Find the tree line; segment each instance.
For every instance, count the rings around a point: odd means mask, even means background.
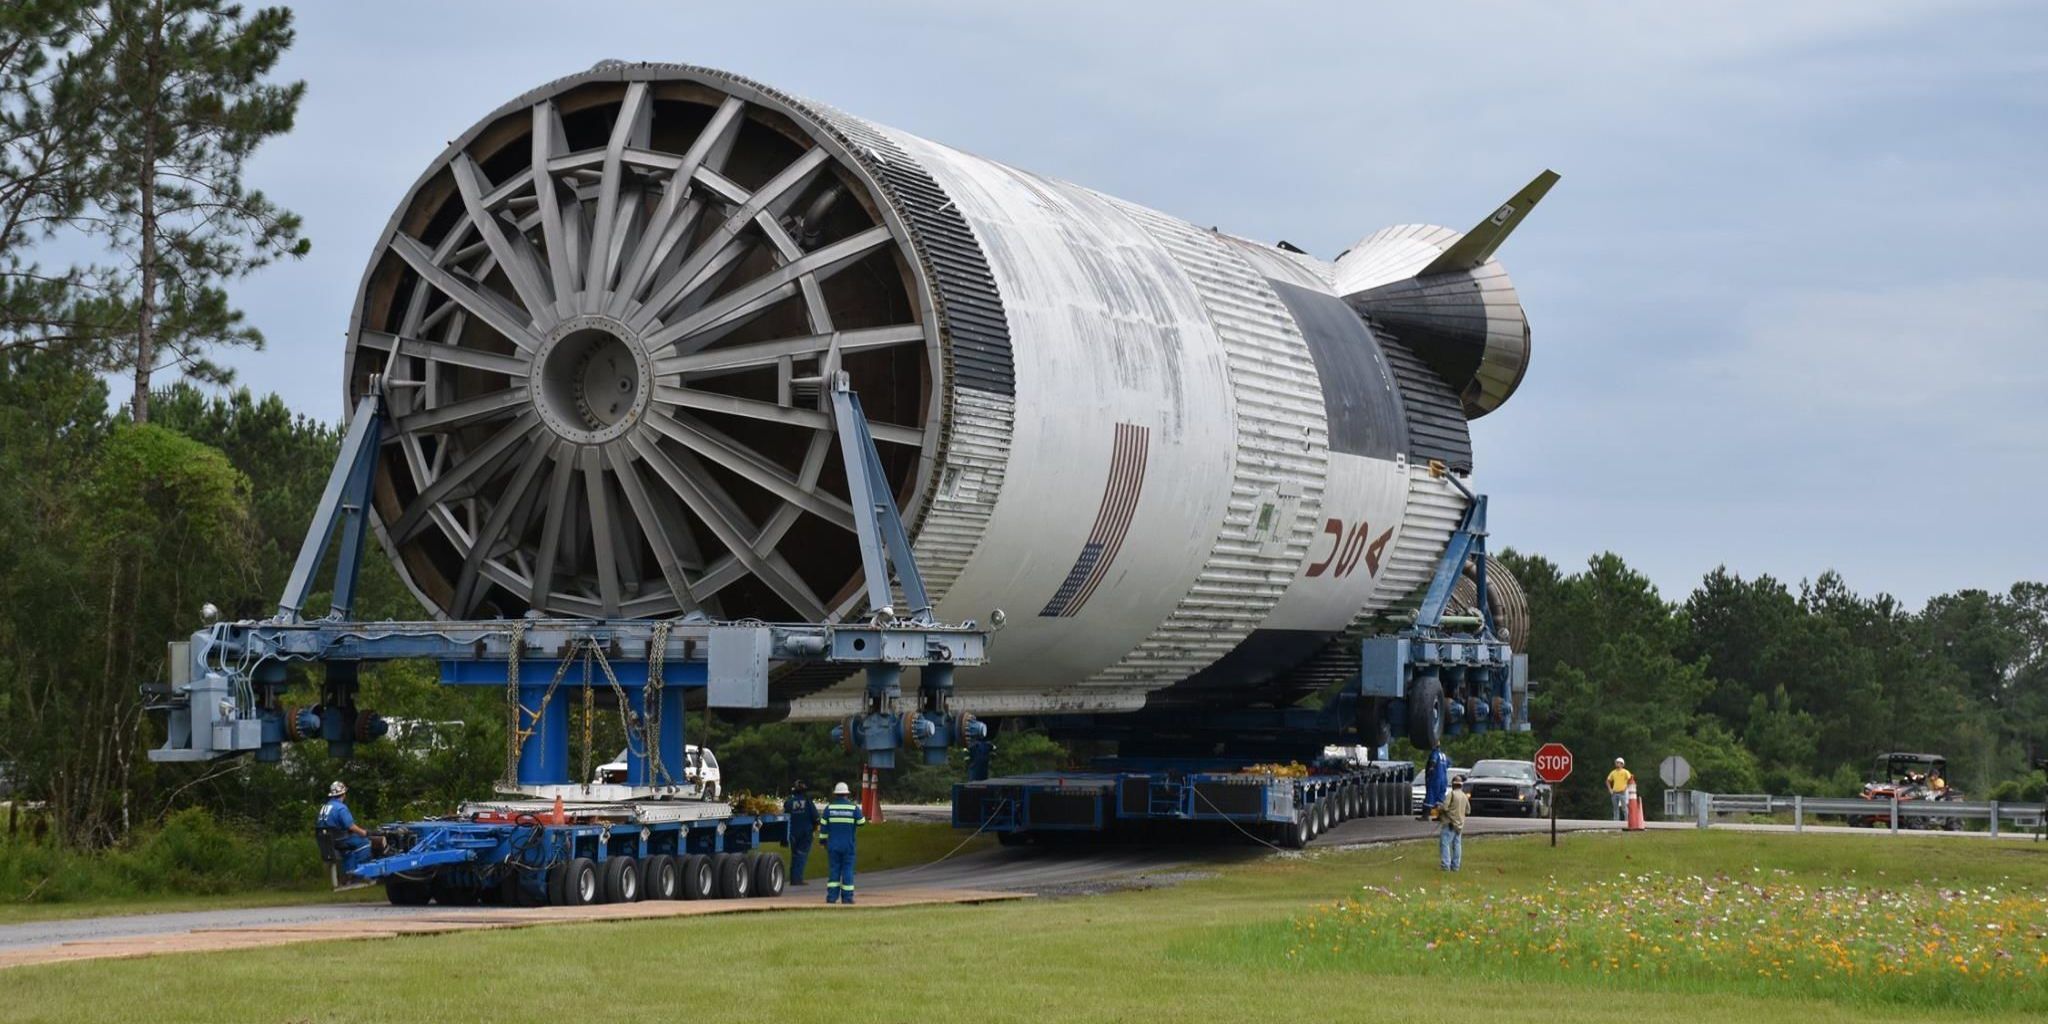
[[[192,807],[272,833],[304,829],[328,779],[345,776],[368,819],[437,813],[487,792],[504,771],[503,697],[490,689],[437,686],[432,665],[383,665],[365,674],[363,702],[408,725],[394,742],[361,745],[350,763],[334,763],[317,743],[296,745],[283,764],[156,765],[145,754],[162,736],[145,712],[141,684],[166,678],[166,642],[192,633],[207,601],[233,617],[261,617],[273,607],[340,442],[339,426],[295,414],[278,399],[234,389],[226,350],[263,344],[229,297],[233,280],[307,248],[298,218],[244,183],[242,165],[262,142],[290,129],[304,83],[269,80],[293,36],[289,11],[202,0],[16,0],[0,9],[0,787],[8,796],[10,834],[25,826],[60,844],[95,848],[120,843]],[[1909,610],[1887,596],[1859,596],[1832,572],[1798,585],[1716,571],[1674,603],[1612,553],[1569,573],[1540,556],[1504,554],[1532,604],[1533,734],[1490,734],[1453,740],[1454,758],[1527,753],[1537,738],[1566,741],[1583,766],[1563,795],[1567,812],[1600,810],[1597,777],[1612,756],[1627,756],[1655,796],[1654,763],[1670,753],[1688,757],[1702,787],[1722,791],[1850,793],[1874,753],[1903,748],[1947,754],[1955,782],[1973,795],[2040,795],[2040,776],[2027,768],[2048,733],[2048,586],[2022,581],[2001,594],[1966,589]],[[853,770],[822,723],[736,726],[693,711],[692,734],[721,751],[727,791],[775,792],[800,775],[822,785]],[[369,557],[357,606],[364,617],[415,618],[422,612],[385,560]],[[1011,729],[998,737],[998,772],[1059,766],[1077,755],[1039,734]],[[893,796],[940,799],[964,770],[957,755],[949,765],[905,767],[888,777]],[[613,714],[594,722],[593,760],[624,744]]]

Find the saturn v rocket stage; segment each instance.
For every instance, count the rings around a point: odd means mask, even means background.
[[[954,706],[984,715],[1289,702],[1356,668],[1356,638],[1411,602],[1434,571],[1467,500],[1451,479],[1474,469],[1467,424],[1510,398],[1529,362],[1528,323],[1494,249],[1556,179],[1547,172],[1469,233],[1412,224],[1377,231],[1331,261],[1221,233],[1120,199],[985,159],[718,71],[677,65],[605,64],[521,95],[460,136],[415,183],[384,231],[363,281],[349,335],[345,386],[351,404],[380,377],[394,416],[374,479],[374,526],[402,576],[425,606],[444,617],[585,616],[829,621],[869,614],[824,383],[843,371],[860,394],[941,619],[1008,615],[995,660],[957,675]],[[860,679],[802,670],[777,678],[772,696],[802,715],[841,714],[857,701]],[[1493,587],[1512,639],[1522,638],[1510,579]]]

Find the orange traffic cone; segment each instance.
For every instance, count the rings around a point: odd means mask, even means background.
[[[1629,831],[1641,831],[1646,829],[1641,799],[1634,783],[1630,783],[1627,788],[1625,798],[1627,809],[1625,829]]]
[[[863,766],[861,778],[861,802],[863,815],[869,822],[880,822],[882,818],[879,800],[879,771],[871,766]]]
[[[556,826],[566,824],[566,816],[564,802],[559,792],[554,799],[552,814],[552,821]]]

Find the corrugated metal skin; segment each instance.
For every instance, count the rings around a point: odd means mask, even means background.
[[[1457,397],[1450,387],[1397,337],[1376,324],[1370,324],[1402,393],[1402,405],[1408,429],[1408,456],[1421,464],[1436,458],[1452,468],[1468,472],[1472,467],[1472,453],[1468,423]]]
[[[1432,578],[1437,564],[1466,507],[1466,500],[1448,481],[1432,477],[1425,464],[1409,465],[1409,496],[1401,525],[1391,546],[1385,569],[1376,580],[1373,595],[1364,612],[1374,614],[1418,600],[1420,588]]]
[[[929,509],[912,546],[931,598],[935,602],[943,599],[981,542],[1002,487],[1014,429],[1015,402],[1010,396],[965,387],[954,393],[952,438]]]
[[[1187,678],[1229,652],[1265,620],[1294,577],[1312,539],[1327,466],[1327,427],[1315,365],[1289,311],[1260,275],[1218,237],[1152,210],[1117,201],[1116,205],[1163,245],[1195,284],[1225,349],[1236,431],[1232,492],[1225,523],[1189,593],[1162,624],[1122,661],[1089,680],[1089,685],[1172,682]],[[1296,489],[1302,493],[1293,522],[1277,552],[1249,536],[1262,493]]]
[[[1427,266],[1461,236],[1460,232],[1439,225],[1409,224],[1383,228],[1366,237],[1337,258],[1332,282],[1337,295],[1351,295],[1391,282],[1410,278]]]
[[[881,181],[910,224],[920,252],[930,268],[939,296],[940,320],[947,344],[954,385],[1013,397],[1015,385],[1010,334],[982,246],[937,183],[878,126],[825,105],[810,104],[816,112],[851,143]]]

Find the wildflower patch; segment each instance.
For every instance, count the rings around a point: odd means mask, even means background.
[[[1626,873],[1598,881],[1553,882],[1544,888],[1489,890],[1450,885],[1396,890],[1373,885],[1279,925],[1240,929],[1231,959],[1252,959],[1263,949],[1284,963],[1308,969],[1363,969],[1381,973],[1450,973],[1469,979],[1550,979],[1606,986],[1691,991],[1718,990],[1959,1008],[2048,1009],[2048,894],[2019,887],[1914,885],[1896,888],[1800,884],[1784,874],[1756,871],[1735,878]]]

